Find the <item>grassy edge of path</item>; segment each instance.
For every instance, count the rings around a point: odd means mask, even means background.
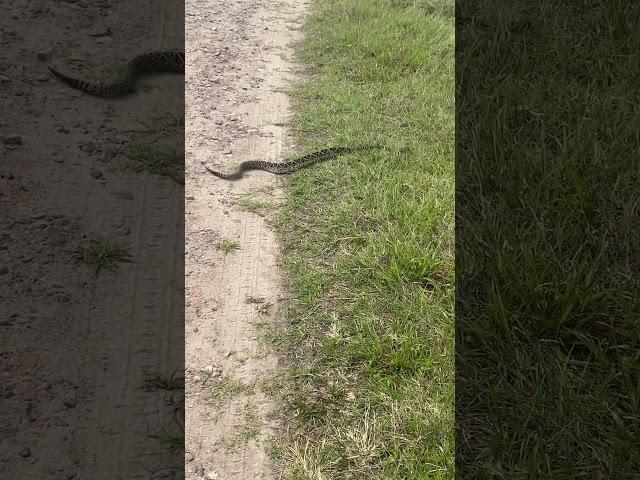
[[[373,0],[317,0],[306,24],[305,40],[299,49],[300,60],[309,70],[303,81],[293,89],[293,130],[299,145],[309,150],[337,145],[383,145],[384,149],[351,154],[291,175],[285,205],[276,224],[280,234],[292,301],[286,326],[275,334],[274,340],[290,363],[284,376],[270,386],[283,396],[287,431],[282,442],[271,448],[288,479],[451,479],[454,471],[454,29],[452,0],[411,1]]]

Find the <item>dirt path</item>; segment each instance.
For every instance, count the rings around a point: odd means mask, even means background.
[[[269,438],[276,427],[268,417],[273,405],[260,388],[277,367],[277,359],[266,350],[259,337],[259,324],[278,319],[280,294],[277,244],[262,215],[280,196],[279,178],[265,172],[251,172],[235,183],[220,180],[205,171],[203,164],[229,169],[247,159],[281,160],[283,149],[291,146],[281,125],[288,120],[288,101],[282,90],[293,77],[291,42],[299,39],[300,24],[309,5],[301,0],[274,2],[268,0],[188,0],[186,8],[187,61],[186,78],[186,295],[186,479],[211,478],[247,480],[272,478],[267,453]],[[219,245],[228,246],[226,253]]]
[[[182,75],[164,75],[142,81],[139,93],[124,99],[96,99],[69,88],[51,76],[45,66],[51,61],[63,70],[91,78],[104,73],[105,66],[129,62],[131,56],[152,49],[182,46],[182,7],[170,1],[57,2],[10,0],[3,2],[0,23],[0,97],[3,112],[13,112],[0,118],[0,236],[0,299],[1,336],[0,357],[0,478],[28,478],[159,479],[171,474],[171,457],[166,446],[148,437],[165,429],[173,431],[174,407],[181,405],[181,393],[144,389],[147,373],[168,374],[183,362],[183,271],[181,254],[183,242],[183,187],[167,177],[131,171],[123,151],[135,142],[161,141],[147,126],[162,116],[182,117]],[[124,247],[135,261],[95,275],[93,267],[76,260],[75,250],[95,240]],[[182,127],[173,141],[181,149]]]

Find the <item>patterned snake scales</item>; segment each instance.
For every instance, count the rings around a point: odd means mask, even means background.
[[[185,67],[185,54],[181,51],[157,51],[140,55],[131,60],[121,78],[111,83],[92,83],[71,77],[49,66],[49,70],[64,83],[73,88],[98,97],[113,97],[133,92],[136,81],[143,74],[155,71],[163,71],[184,73]],[[206,167],[207,171],[220,178],[227,180],[233,180],[241,178],[244,172],[250,170],[262,170],[277,174],[288,174],[317,163],[360,150],[379,148],[379,146],[357,146],[353,147],[338,147],[323,149],[288,162],[278,163],[254,160],[242,162],[233,173],[223,173]]]

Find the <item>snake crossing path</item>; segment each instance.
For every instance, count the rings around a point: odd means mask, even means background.
[[[271,437],[282,427],[272,423],[268,413],[273,410],[272,400],[262,392],[261,385],[276,372],[277,361],[260,338],[258,323],[278,321],[281,296],[277,242],[263,215],[269,211],[256,207],[281,199],[280,178],[263,171],[249,172],[237,183],[217,179],[205,170],[207,165],[217,165],[229,170],[246,160],[280,161],[293,148],[282,125],[287,122],[289,114],[287,98],[281,91],[295,78],[292,43],[300,38],[300,27],[310,5],[300,0],[188,0],[186,4],[186,176],[185,180],[186,212],[186,420],[185,427],[186,445],[185,466],[187,479],[251,480],[276,478],[265,450]],[[218,246],[222,244],[238,247],[226,252]]]

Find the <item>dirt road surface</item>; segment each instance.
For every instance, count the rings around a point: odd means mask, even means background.
[[[292,147],[283,127],[289,116],[287,97],[282,91],[295,77],[291,43],[300,38],[300,26],[309,5],[301,0],[274,2],[267,0],[188,0],[186,7],[186,264],[186,457],[186,479],[210,478],[245,480],[274,478],[267,453],[270,437],[278,427],[269,417],[273,407],[261,387],[277,369],[277,360],[260,340],[260,322],[278,321],[281,279],[278,269],[278,248],[274,234],[267,226],[264,216],[281,196],[280,178],[265,172],[249,172],[243,179],[233,182],[218,179],[205,171],[204,164],[228,171],[242,161],[253,159],[280,161],[283,152]]]
[[[0,299],[0,478],[97,479],[169,479],[175,471],[167,445],[150,437],[164,431],[179,432],[180,425],[174,425],[175,409],[182,406],[181,391],[150,390],[144,385],[150,374],[167,375],[183,363],[183,187],[168,177],[132,170],[124,151],[136,142],[182,142],[182,126],[172,139],[156,128],[158,118],[183,118],[183,75],[159,75],[140,81],[138,94],[121,99],[97,99],[69,88],[51,75],[46,66],[51,63],[66,72],[90,79],[108,75],[107,68],[128,62],[133,56],[150,50],[183,47],[182,7],[174,2],[72,1],[6,0],[0,8],[0,98],[3,114],[0,119]],[[77,248],[95,242],[123,247],[133,260],[99,272],[76,257]]]

